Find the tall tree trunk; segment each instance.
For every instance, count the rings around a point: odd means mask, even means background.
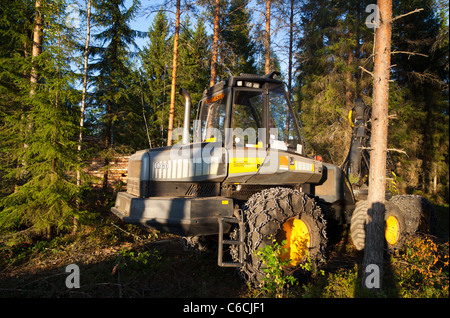
[[[270,72],[270,12],[271,0],[266,0],[266,16],[265,37],[264,41],[265,47],[265,74],[271,73]]]
[[[35,94],[36,85],[38,81],[38,73],[35,64],[35,59],[41,54],[42,48],[42,26],[43,22],[42,15],[42,0],[36,0],[35,5],[35,23],[33,31],[32,54],[32,63],[30,83],[31,83],[30,93],[30,97],[33,97]]]
[[[77,150],[78,163],[76,180],[77,190],[78,198],[77,196],[76,203],[77,209],[81,208],[80,207],[80,201],[79,197],[81,184],[81,154],[83,139],[83,129],[84,125],[85,113],[87,90],[88,64],[89,53],[90,39],[90,27],[91,5],[91,0],[87,0],[86,33],[86,38],[84,52],[83,79],[82,97],[80,111],[80,117],[79,132]],[[73,220],[73,225],[72,234],[76,233],[78,226],[78,220],[76,215]]]
[[[364,255],[363,262],[363,274],[362,287],[371,289],[377,291],[381,290],[382,273],[384,242],[384,228],[386,173],[387,142],[388,124],[388,109],[390,66],[392,19],[392,0],[378,0],[377,4],[380,14],[380,24],[379,28],[375,30],[375,53],[373,83],[373,92],[371,144],[369,178],[368,207],[369,220],[366,229],[366,234]],[[375,264],[379,273],[374,277],[378,279],[375,286],[368,283],[369,275],[373,274]]]
[[[294,22],[294,0],[290,0],[290,4],[289,23],[289,33],[288,64],[288,94],[291,101],[292,101],[292,74],[293,48],[293,44]]]
[[[346,79],[345,88],[345,106],[346,112],[350,111],[352,109],[353,105],[353,98],[354,100],[352,89],[352,85],[351,85],[353,77],[353,69],[352,65],[354,60],[354,56],[353,47],[351,47],[348,52],[347,63]],[[348,37],[353,37],[353,33],[349,31]]]
[[[77,149],[78,155],[78,160],[80,163],[80,153],[82,149],[83,135],[83,129],[84,125],[86,101],[87,91],[88,65],[89,52],[90,40],[90,27],[91,5],[91,0],[88,0],[87,5],[87,16],[86,36],[84,52],[83,77],[82,97],[80,111],[80,116],[79,133]],[[80,167],[78,167],[77,172],[77,182],[76,180],[78,191],[81,184],[81,178]]]
[[[32,47],[31,54],[32,62],[30,74],[30,91],[29,93],[30,99],[33,99],[36,93],[37,85],[39,77],[38,71],[36,65],[37,64],[36,59],[41,54],[42,50],[42,43],[43,39],[42,32],[43,19],[41,10],[42,10],[42,0],[36,0],[35,5],[35,9],[34,26],[32,36]],[[15,192],[19,191],[18,190],[18,186],[23,184],[26,177],[27,172],[25,168],[27,165],[27,160],[25,155],[20,163],[22,167],[19,177],[19,181],[15,187]],[[25,149],[29,147],[29,145],[27,141],[28,137],[31,133],[33,125],[32,120],[28,114],[26,116],[26,126],[24,130],[25,137],[25,141],[23,145]],[[25,107],[25,112],[28,110],[28,106]],[[27,51],[25,43],[25,52]]]
[[[293,102],[292,93],[292,78],[293,44],[294,21],[294,0],[290,0],[289,17],[289,36],[288,59],[288,82],[287,87],[288,93],[288,97],[291,102]],[[286,136],[290,135],[289,134],[290,126],[290,114],[289,107],[287,107],[286,112]],[[294,110],[295,112],[295,105]]]
[[[35,0],[35,22],[33,30],[32,53],[32,65],[30,75],[30,99],[33,99],[36,93],[37,85],[39,78],[38,71],[36,65],[37,64],[36,59],[42,52],[42,43],[43,39],[42,32],[43,21],[42,14],[42,0]],[[26,130],[25,134],[28,135],[32,133],[33,123],[28,116],[28,121]],[[49,224],[46,229],[46,236],[49,240],[51,233],[51,229]],[[23,169],[20,178],[23,179],[25,178],[25,169]],[[26,159],[21,163],[25,167],[27,166]],[[28,148],[29,145],[26,141],[24,144],[24,148]]]
[[[211,70],[210,83],[210,87],[214,85],[215,85],[217,74],[218,51],[219,33],[220,10],[220,0],[215,0],[214,8],[214,12],[213,41],[212,51]]]
[[[176,18],[174,39],[173,54],[173,67],[172,72],[171,95],[171,99],[169,111],[168,135],[167,140],[167,146],[171,146],[172,144],[173,126],[175,107],[176,90],[177,70],[178,51],[178,47],[180,24],[180,0],[177,0],[176,7]]]
[[[361,16],[363,13],[364,9],[362,5],[358,0],[356,3],[357,12],[356,21],[356,42],[355,51],[356,65],[356,69],[359,69],[359,67],[361,63],[361,25],[360,27],[361,21]],[[355,74],[355,98],[359,98],[361,97],[360,88],[360,80],[361,76],[358,71]]]
[[[119,64],[118,59],[118,42],[119,40],[115,37],[113,37],[111,43],[111,58],[110,62],[112,67],[112,71],[109,76],[109,97],[106,102],[106,128],[105,149],[111,148],[114,142],[113,113],[116,111],[115,102],[113,98],[116,89],[113,84],[114,78],[114,71],[117,65]],[[105,157],[104,161],[105,165],[104,168],[103,183],[102,187],[103,191],[107,192],[108,188],[109,168],[110,151],[108,150]]]

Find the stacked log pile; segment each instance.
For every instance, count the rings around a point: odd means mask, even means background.
[[[117,156],[109,161],[107,166],[104,158],[94,158],[86,165],[85,172],[91,179],[91,183],[93,187],[102,187],[103,183],[103,179],[106,172],[108,176],[107,180],[108,182],[108,187],[114,188],[120,184],[126,184],[127,180],[127,171],[128,161],[130,156]]]

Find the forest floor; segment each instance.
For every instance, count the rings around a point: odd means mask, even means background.
[[[76,297],[89,298],[93,297],[106,298],[128,297],[141,298],[252,298],[265,296],[259,291],[248,287],[238,274],[235,268],[223,268],[217,266],[217,249],[204,252],[184,249],[180,236],[164,235],[154,231],[147,231],[135,226],[123,224],[112,215],[102,215],[89,224],[81,226],[76,235],[60,235],[50,240],[28,241],[13,245],[0,242],[0,297]],[[352,245],[348,233],[345,231],[333,239],[328,249],[328,261],[324,269],[326,278],[304,278],[285,295],[289,297],[354,297],[355,287],[347,286],[336,290],[338,284],[349,285],[349,278],[357,265],[361,263],[362,253],[355,250]],[[449,231],[449,206],[436,206],[438,221],[438,241],[448,243]],[[71,263],[79,266],[80,288],[67,288],[66,281],[71,273],[65,269]],[[387,292],[386,297],[397,297],[398,295]],[[448,294],[448,264],[447,266],[447,296]]]

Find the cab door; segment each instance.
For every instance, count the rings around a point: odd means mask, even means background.
[[[263,89],[235,88],[233,91],[233,96],[230,115],[230,128],[227,132],[226,142],[228,155],[228,176],[226,181],[232,183],[244,183],[258,172],[267,157],[267,147],[266,138],[264,105],[266,96]]]

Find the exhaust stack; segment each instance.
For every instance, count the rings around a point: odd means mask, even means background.
[[[191,99],[190,95],[186,89],[180,87],[179,94],[183,96],[185,100],[185,107],[184,120],[183,131],[182,140],[182,144],[188,144],[190,140],[189,135],[190,121],[191,103]]]

